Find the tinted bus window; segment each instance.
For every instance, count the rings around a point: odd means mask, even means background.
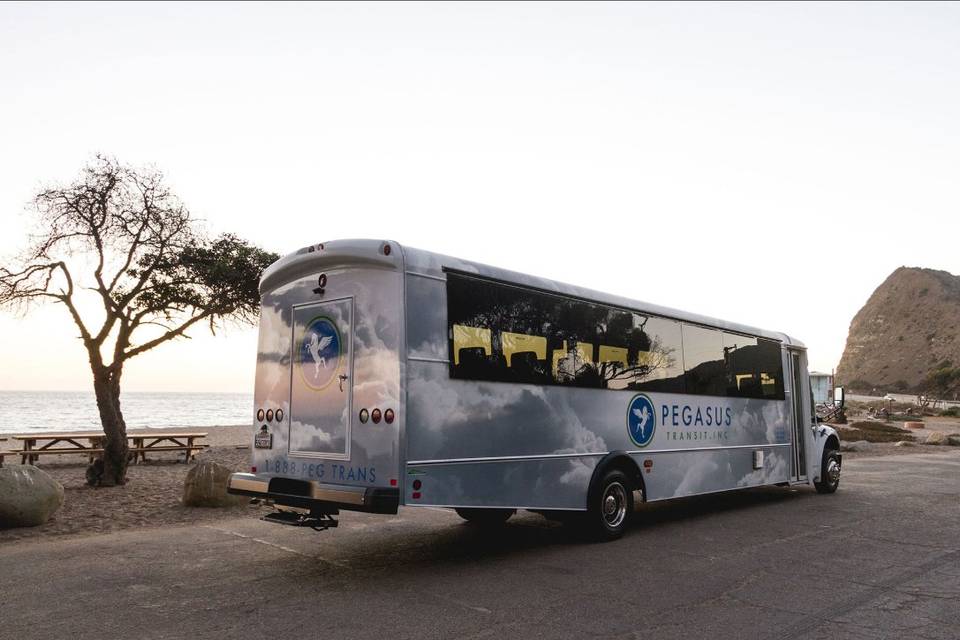
[[[725,396],[727,388],[724,353],[723,334],[718,330],[701,327],[695,325],[683,324],[682,335],[686,393],[694,394]]]
[[[556,304],[549,296],[519,288],[449,273],[447,285],[451,375],[456,378],[479,379],[509,382],[546,383],[550,381],[550,369],[548,365],[548,333],[555,322]]]
[[[682,392],[683,377],[680,324],[674,321],[640,315],[629,311],[456,274],[449,273],[447,284],[452,377],[618,389],[644,389]]]
[[[760,372],[758,360],[757,339],[740,335],[723,332],[724,355],[726,368],[726,395],[730,397],[756,398],[760,396]]]
[[[760,398],[782,400],[786,397],[784,391],[784,378],[782,353],[780,344],[769,340],[759,339],[757,347],[760,373]]]
[[[727,395],[731,397],[783,399],[782,370],[782,363],[780,345],[775,342],[728,333],[723,333],[727,375]]]
[[[643,390],[682,393],[684,389],[680,322],[630,313],[630,324],[624,336],[624,329],[618,329],[607,339],[611,342],[622,344],[622,351],[611,349],[610,354],[622,355],[623,359],[611,360],[607,365],[617,369],[613,375],[608,374],[608,387],[614,389]],[[622,336],[620,340],[616,339],[616,333]]]
[[[640,390],[747,398],[783,399],[783,374],[779,343],[616,308],[448,272],[447,287],[451,377],[509,382],[564,385],[619,390]]]

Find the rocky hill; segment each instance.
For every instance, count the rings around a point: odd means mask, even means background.
[[[894,271],[874,292],[866,304],[856,315],[851,323],[844,352],[836,373],[838,381],[854,390],[863,391],[875,388],[885,391],[910,391],[915,389],[932,369],[946,360],[960,367],[960,277],[944,271],[917,268],[901,267]]]

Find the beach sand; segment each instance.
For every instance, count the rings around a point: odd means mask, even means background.
[[[67,535],[93,535],[130,528],[192,523],[244,516],[255,518],[268,512],[267,508],[250,505],[219,509],[184,507],[181,503],[185,476],[192,465],[183,464],[182,455],[172,451],[152,454],[146,462],[128,466],[128,483],[124,487],[92,488],[85,483],[86,458],[77,455],[44,457],[37,466],[47,472],[65,487],[64,505],[45,525],[30,528],[0,529],[0,546],[8,541]],[[209,459],[239,471],[249,470],[251,427],[246,425],[182,429],[208,433],[204,441],[211,446],[198,455],[196,459]],[[8,457],[4,465],[19,466],[19,458]],[[140,429],[128,433],[151,432]]]

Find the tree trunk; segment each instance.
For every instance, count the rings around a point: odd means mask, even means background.
[[[103,457],[92,465],[88,471],[88,482],[95,485],[106,486],[123,485],[126,481],[126,474],[128,459],[128,450],[126,428],[120,405],[120,380],[122,369],[104,369],[94,374],[94,388],[100,417],[105,436]]]

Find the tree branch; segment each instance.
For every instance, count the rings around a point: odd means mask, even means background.
[[[183,336],[186,330],[201,320],[202,320],[214,314],[211,310],[192,317],[183,323],[178,327],[157,338],[143,344],[128,351],[123,352],[121,356],[124,361],[139,354],[149,350],[163,343],[180,336]]]

